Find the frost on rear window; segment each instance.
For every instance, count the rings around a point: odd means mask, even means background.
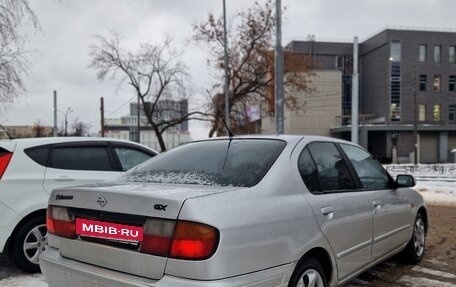
[[[148,171],[138,172],[128,176],[128,181],[141,182],[169,183],[182,184],[190,184],[213,185],[217,185],[217,181],[213,179],[213,175],[206,174],[199,172],[192,172],[170,171],[164,171],[154,170],[152,171]]]
[[[127,173],[122,179],[128,182],[142,182],[209,185],[226,186],[249,187],[256,185],[265,175],[277,158],[285,146],[285,142],[277,140],[255,139],[228,139],[226,140],[217,140],[192,143],[168,151],[157,156]]]

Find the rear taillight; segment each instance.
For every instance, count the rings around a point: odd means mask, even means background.
[[[13,153],[8,152],[6,153],[0,154],[0,179],[1,179],[7,168],[10,161],[12,157]]]
[[[73,239],[77,237],[76,234],[75,220],[73,216],[68,213],[68,209],[64,207],[48,206],[46,224],[47,222],[47,229],[49,233],[62,237]]]
[[[219,236],[218,230],[213,227],[203,224],[186,221],[175,221],[148,219],[144,227],[144,239],[141,245],[140,252],[154,255],[187,260],[202,260],[210,258],[215,252],[218,246]]]

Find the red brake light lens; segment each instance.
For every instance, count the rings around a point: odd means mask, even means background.
[[[75,221],[74,217],[69,214],[67,208],[63,207],[52,206],[48,206],[47,213],[46,224],[47,222],[47,229],[49,233],[54,234],[60,237],[68,238],[72,239],[76,238],[76,230]]]
[[[214,254],[218,244],[218,231],[214,228],[210,226],[193,222],[179,221],[177,224],[175,229],[170,253],[170,257],[179,259],[202,260],[209,258]]]
[[[0,155],[0,179],[1,179],[8,166],[9,163],[12,157],[13,153],[7,152],[9,153],[1,154]]]
[[[215,252],[217,248],[219,240],[219,235],[218,230],[213,227],[203,224],[186,221],[177,221],[148,219],[144,227],[144,238],[140,248],[140,252],[160,256],[188,260],[202,260],[210,258]]]

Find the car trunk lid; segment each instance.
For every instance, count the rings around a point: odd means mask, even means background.
[[[136,183],[125,183],[123,184],[100,184],[87,187],[77,187],[53,190],[49,202],[50,206],[61,206],[66,207],[75,220],[88,220],[102,225],[107,224],[116,224],[127,228],[138,227],[143,230],[146,220],[150,219],[167,221],[172,220],[177,220],[180,210],[186,199],[239,189],[232,187],[226,187],[152,184]],[[146,254],[140,252],[141,241],[96,237],[77,234],[76,239],[58,238],[59,242],[60,254],[65,257],[103,267],[157,280],[163,276],[167,260],[167,257]]]

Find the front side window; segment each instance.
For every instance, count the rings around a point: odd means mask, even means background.
[[[375,158],[367,152],[360,148],[355,146],[344,144],[340,145],[352,163],[365,190],[375,190],[390,189],[390,180],[387,173]]]
[[[427,47],[426,45],[420,45],[419,48],[419,62],[424,62],[426,61],[426,57]]]
[[[102,146],[98,147],[76,147],[53,147],[49,164],[50,167],[59,169],[74,170],[99,171],[114,171],[108,153],[107,148]]]
[[[326,143],[316,142],[308,145],[309,151],[313,158],[318,171],[322,192],[330,191],[345,190],[352,190],[356,188],[353,179],[346,163],[336,146],[332,143]]]
[[[265,175],[287,144],[279,140],[245,139],[226,139],[191,143],[178,147],[156,156],[151,160],[129,171],[122,179],[128,182],[146,182],[180,184],[191,184],[225,186],[251,187],[257,184]]]
[[[434,46],[434,62],[441,62],[441,46]]]
[[[122,167],[122,171],[126,171],[139,164],[151,158],[151,156],[141,151],[125,147],[114,147],[114,149],[118,157]]]
[[[434,105],[433,106],[433,120],[436,121],[440,121],[441,117],[440,118],[441,112],[441,106],[438,104]]]

